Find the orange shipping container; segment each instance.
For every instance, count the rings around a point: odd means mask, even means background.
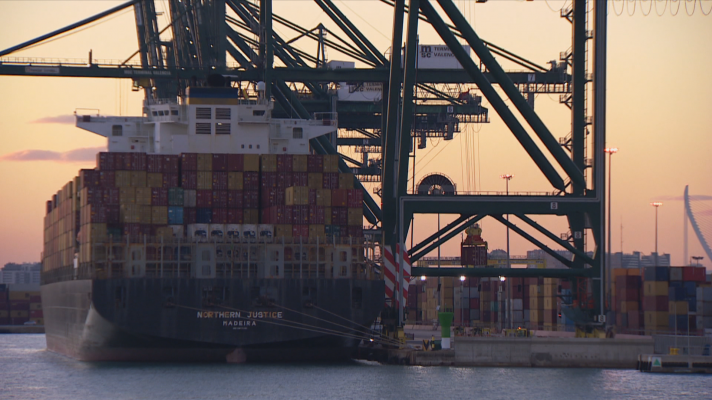
[[[322,189],[323,187],[323,174],[321,173],[309,173],[308,176],[308,187],[312,189]]]
[[[200,171],[211,171],[212,173],[212,164],[213,158],[212,153],[198,153],[197,156],[197,170]]]
[[[260,168],[260,159],[259,155],[255,154],[245,154],[243,158],[244,165],[243,170],[246,172],[259,172]]]

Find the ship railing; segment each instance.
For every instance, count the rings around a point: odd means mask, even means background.
[[[151,237],[140,235],[129,235],[119,238],[82,244],[79,253],[79,267],[74,276],[64,275],[56,279],[94,279],[139,277],[162,278],[195,278],[198,262],[203,266],[205,260],[209,261],[211,278],[236,278],[267,277],[272,278],[381,279],[379,267],[371,260],[376,253],[376,245],[361,238],[313,238],[309,239],[281,238],[274,240],[245,239],[241,240],[201,240],[186,238]],[[265,274],[266,265],[276,266],[277,270],[272,277]],[[344,260],[333,260],[340,254],[344,256]],[[271,259],[272,254],[279,254],[276,259]],[[209,254],[207,258],[203,254],[207,250]],[[48,279],[55,279],[48,275]]]
[[[309,121],[309,125],[320,126],[337,126],[338,122],[338,117],[337,113],[331,112],[321,112],[313,114],[313,119]]]

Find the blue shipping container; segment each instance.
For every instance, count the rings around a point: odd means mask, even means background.
[[[678,315],[670,314],[668,319],[669,321],[669,328],[674,329],[676,323],[675,318],[677,318],[677,331],[683,331],[687,330],[688,320],[688,315],[686,314]],[[697,327],[690,327],[690,329],[694,329]]]
[[[697,302],[696,298],[689,298],[687,299],[689,312],[697,312]]]
[[[184,222],[184,212],[183,207],[169,206],[168,209],[168,225],[182,225]]]
[[[682,301],[686,300],[685,292],[683,288],[675,287],[669,287],[668,294],[669,301]]]
[[[644,281],[669,281],[669,267],[645,267],[644,272]]]
[[[212,209],[210,208],[197,208],[196,211],[196,222],[199,223],[212,223]]]
[[[685,292],[686,297],[696,297],[696,282],[684,282],[683,285]]]

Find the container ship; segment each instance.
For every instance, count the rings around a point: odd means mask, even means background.
[[[115,117],[76,114],[76,126],[108,138],[108,151],[99,153],[95,169],[84,169],[47,202],[46,209],[41,294],[48,350],[80,360],[171,361],[221,361],[234,362],[344,359],[350,356],[384,307],[385,284],[379,268],[372,262],[377,250],[363,234],[363,196],[350,173],[338,173],[338,155],[311,155],[309,139],[337,131],[337,119],[333,113],[315,114],[311,120],[271,118],[273,102],[265,98],[258,83],[255,97],[235,88],[191,87],[176,101],[145,100],[142,117]]]

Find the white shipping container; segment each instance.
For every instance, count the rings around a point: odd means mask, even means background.
[[[209,224],[187,224],[188,234],[188,238],[193,239],[199,241],[207,241],[208,237]]]
[[[257,238],[257,225],[251,224],[243,224],[242,227],[242,233],[243,231],[242,237],[246,239],[253,239]]]
[[[242,225],[238,224],[227,224],[226,227],[225,233],[227,238],[230,239],[235,240],[239,240],[242,236]]]
[[[196,207],[196,190],[184,190],[184,207]]]
[[[274,225],[268,224],[260,224],[262,225],[258,225],[257,234],[258,232],[258,237],[260,241],[271,242],[272,242],[274,235]]]
[[[419,45],[418,57],[416,61],[418,69],[462,69],[462,66],[447,45],[442,44],[440,45]],[[469,57],[470,55],[470,45],[462,45],[463,48]],[[404,65],[404,51],[402,51],[401,58],[401,65]]]
[[[225,225],[223,224],[210,224],[209,227],[209,238],[211,241],[216,240],[222,240],[225,235]]]
[[[523,310],[523,300],[521,299],[513,299],[511,300],[512,304],[512,309],[515,311],[519,311]]]
[[[184,226],[182,225],[169,225],[169,226],[173,231],[173,236],[176,238],[183,238],[184,236]]]

